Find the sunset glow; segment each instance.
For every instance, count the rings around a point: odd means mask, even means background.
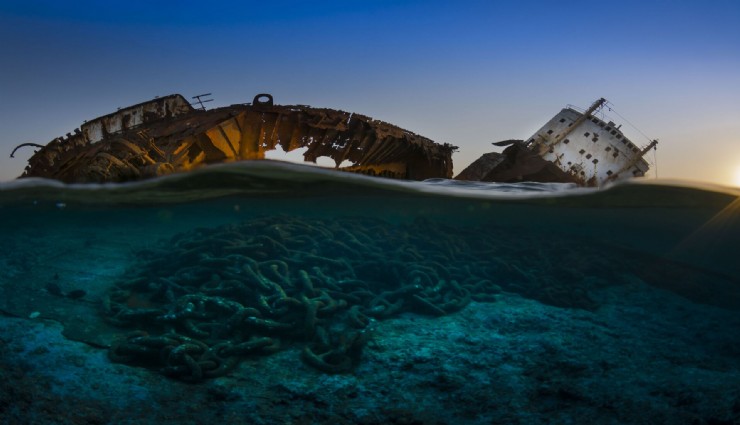
[[[485,153],[502,151],[490,142],[526,138],[569,103],[584,109],[601,96],[615,109],[607,112],[628,138],[643,145],[654,138],[661,139],[656,154],[660,164],[649,171],[663,179],[679,179],[740,186],[733,162],[738,154],[732,139],[740,130],[740,56],[734,54],[740,45],[740,2],[672,2],[670,8],[658,2],[584,3],[584,7],[564,8],[561,3],[540,1],[506,2],[381,1],[377,2],[222,2],[220,7],[208,9],[195,2],[173,5],[134,1],[60,3],[49,0],[0,2],[0,38],[0,55],[5,59],[0,82],[0,95],[7,100],[0,108],[0,181],[12,180],[22,173],[34,149],[22,149],[11,159],[8,154],[19,144],[29,142],[44,145],[92,119],[159,96],[180,93],[188,99],[200,93],[213,93],[209,108],[249,102],[256,93],[272,93],[276,104],[304,104],[353,112],[388,122],[440,143],[450,143],[460,148],[452,157],[455,175]],[[215,66],[205,58],[228,58],[229,66]],[[577,47],[565,53],[563,48],[578,39]],[[152,71],[178,68],[176,73]]]

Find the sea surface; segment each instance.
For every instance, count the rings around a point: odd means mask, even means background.
[[[189,173],[127,184],[71,185],[36,178],[0,183],[0,375],[0,423],[200,423],[219,420],[231,423],[647,423],[740,424],[740,190],[682,182],[632,181],[600,189],[538,183],[501,184],[439,180],[409,182],[367,177],[295,164],[261,161],[215,166]]]

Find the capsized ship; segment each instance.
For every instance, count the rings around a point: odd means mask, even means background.
[[[189,171],[204,165],[234,161],[264,159],[266,152],[279,148],[286,152],[305,147],[304,160],[312,162],[323,156],[333,159],[338,170],[399,179],[422,180],[433,178],[452,178],[452,154],[458,147],[446,143],[442,144],[385,122],[359,114],[304,105],[275,105],[270,94],[257,94],[253,102],[206,110],[201,95],[194,97],[197,108],[178,93],[131,106],[86,122],[77,129],[44,145],[25,143],[16,147],[10,155],[23,146],[38,147],[21,177],[43,177],[68,182],[119,182],[145,179],[171,173]],[[486,153],[460,173],[455,179],[497,182],[571,182],[583,186],[601,186],[611,181],[642,176],[648,171],[649,165],[643,157],[658,141],[640,149],[623,135],[618,125],[600,119],[594,114],[607,102],[602,97],[582,113],[568,106],[549,121],[528,140],[510,140],[493,144],[506,147],[503,153]]]
[[[266,152],[280,147],[286,152],[306,147],[303,155],[306,161],[316,162],[317,158],[325,156],[335,160],[336,169],[370,175],[413,180],[452,177],[452,154],[457,147],[447,144],[441,144],[388,123],[358,114],[303,105],[275,105],[270,94],[258,94],[252,102],[207,110],[203,106],[203,95],[195,96],[201,108],[194,107],[178,93],[131,106],[86,122],[72,133],[55,139],[45,146],[29,143],[21,144],[11,153],[24,146],[38,147],[21,177],[43,177],[68,182],[119,182],[145,179],[175,172],[189,171],[204,165],[245,160],[264,159]]]
[[[509,146],[501,153],[486,153],[460,173],[455,179],[480,181],[503,182],[533,181],[540,182],[571,182],[583,186],[602,186],[608,182],[643,176],[649,169],[649,164],[644,158],[645,154],[656,147],[657,140],[651,141],[647,146],[640,148],[627,138],[620,130],[621,126],[611,121],[606,122],[594,115],[607,101],[602,97],[582,113],[571,107],[566,107],[551,119],[527,140],[509,140],[493,144],[499,146]]]

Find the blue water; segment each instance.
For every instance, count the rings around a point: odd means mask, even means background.
[[[692,357],[696,368],[719,362],[726,366],[728,379],[740,372],[740,340],[737,329],[740,303],[740,193],[734,189],[665,182],[633,182],[595,191],[564,184],[498,184],[449,181],[403,182],[359,176],[303,166],[266,161],[213,167],[188,174],[123,185],[69,185],[32,179],[0,184],[0,232],[3,236],[0,281],[0,310],[11,316],[59,321],[68,340],[84,342],[109,353],[109,361],[171,380],[202,384],[235,375],[244,358],[266,358],[292,350],[304,365],[320,374],[352,375],[370,366],[366,348],[383,340],[381,322],[419,318],[454,319],[488,303],[506,303],[511,296],[550,310],[602,319],[615,312],[612,305],[633,308],[690,334],[697,317],[723,324],[712,330],[712,346],[725,347]],[[730,390],[735,384],[718,382],[728,387],[727,400],[718,400],[711,420],[740,420],[740,398]],[[686,310],[686,321],[659,317],[662,305],[651,312],[650,303],[675,305]],[[675,407],[683,419],[709,420],[689,407]],[[689,346],[708,343],[700,336],[680,342]],[[613,300],[622,291],[629,296]]]

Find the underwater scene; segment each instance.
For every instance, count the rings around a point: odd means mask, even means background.
[[[623,183],[599,190],[552,183],[503,184],[438,180],[409,182],[381,179],[280,162],[260,161],[208,167],[194,172],[128,184],[68,185],[48,180],[24,179],[0,184],[0,424],[196,424],[207,423],[266,424],[740,424],[740,190],[656,181]]]

